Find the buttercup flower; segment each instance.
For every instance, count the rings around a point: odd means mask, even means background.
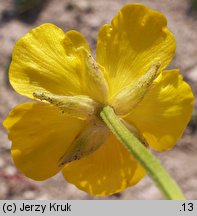
[[[119,192],[130,186],[134,185],[144,177],[145,171],[140,165],[119,142],[110,131],[99,115],[103,107],[107,105],[111,106],[127,128],[133,132],[147,146],[158,151],[162,151],[172,148],[181,136],[191,116],[193,103],[193,95],[189,85],[185,82],[177,69],[171,70],[165,70],[172,59],[175,51],[175,40],[173,35],[167,27],[167,21],[163,15],[140,4],[128,4],[122,8],[109,24],[102,26],[99,32],[96,53],[96,61],[92,55],[90,49],[84,38],[79,32],[71,30],[65,33],[54,24],[44,24],[34,29],[28,33],[17,42],[14,49],[9,72],[10,83],[17,92],[36,101],[22,104],[14,108],[4,122],[4,126],[7,128],[12,145],[11,153],[16,166],[24,175],[36,180],[44,180],[56,174],[61,170],[65,179],[82,190],[94,195],[107,195]]]

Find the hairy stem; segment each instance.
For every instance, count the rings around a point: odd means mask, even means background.
[[[166,199],[175,200],[184,200],[185,198],[179,187],[178,187],[176,183],[170,176],[163,167],[160,163],[154,156],[155,155],[151,154],[141,142],[138,138],[136,138],[134,134],[129,131],[122,123],[119,118],[114,112],[112,108],[108,106],[107,106],[105,107],[104,107],[100,114],[100,115],[109,128],[112,132],[123,145],[132,155],[144,168],[147,172],[148,174],[166,198]]]

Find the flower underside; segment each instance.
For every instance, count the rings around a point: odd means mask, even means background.
[[[38,102],[27,103],[14,107],[3,124],[8,130],[9,138],[12,142],[12,156],[15,164],[23,174],[35,180],[44,180],[56,174],[61,170],[66,180],[74,184],[79,188],[93,195],[107,195],[122,191],[127,187],[134,185],[146,174],[141,166],[128,152],[113,135],[100,117],[101,110],[106,106],[110,106],[128,129],[134,133],[144,144],[155,150],[162,151],[172,148],[181,136],[190,118],[194,99],[191,89],[183,79],[178,70],[164,70],[172,60],[175,50],[175,40],[173,35],[167,27],[167,21],[163,15],[140,4],[133,4],[124,6],[113,19],[111,24],[106,24],[99,30],[96,52],[96,60],[92,57],[90,49],[85,39],[79,32],[71,30],[66,33],[53,24],[44,24],[32,30],[19,40],[15,46],[9,71],[10,83],[17,92]]]
[[[99,86],[105,102],[105,104],[102,104],[94,100],[89,97],[84,95],[72,96],[63,96],[55,95],[38,91],[33,93],[33,96],[37,99],[48,102],[53,105],[57,107],[61,110],[63,114],[85,120],[88,120],[89,122],[84,130],[77,136],[73,142],[60,159],[60,166],[75,160],[79,160],[87,155],[92,153],[98,149],[105,141],[109,134],[109,131],[100,118],[100,111],[105,105],[109,103],[114,109],[117,114],[122,115],[128,114],[128,112],[132,112],[132,110],[143,98],[146,93],[150,87],[153,81],[156,77],[160,65],[155,65],[151,66],[149,70],[137,81],[135,85],[128,86],[121,91],[108,103],[108,87],[107,82],[98,67],[92,56],[88,54],[88,58],[86,59],[87,73],[91,78],[95,85],[95,86]],[[139,133],[135,127],[124,122],[128,129],[135,133],[139,139],[145,143],[145,138],[140,137]],[[88,52],[86,52],[83,50],[84,54]]]

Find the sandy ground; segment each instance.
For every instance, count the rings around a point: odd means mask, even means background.
[[[197,12],[192,5],[192,1],[186,0],[146,0],[142,1],[110,0],[78,0],[73,1],[65,0],[49,0],[40,8],[36,8],[22,16],[17,13],[12,0],[1,0],[0,5],[0,123],[14,106],[27,100],[13,91],[9,84],[7,73],[14,43],[30,29],[43,23],[49,22],[57,25],[66,31],[72,29],[78,30],[85,35],[91,46],[92,50],[95,50],[96,39],[99,28],[105,23],[109,23],[111,19],[124,4],[134,2],[143,3],[152,8],[161,11],[167,16],[168,22],[168,26],[175,35],[177,42],[177,48],[175,57],[169,68],[179,68],[184,77],[191,85],[195,94],[197,93],[196,85],[197,81]],[[74,186],[66,182],[60,174],[44,182],[36,182],[28,179],[18,172],[14,166],[10,157],[10,144],[5,130],[0,124],[0,199],[162,199],[162,195],[147,176],[138,184],[134,187],[115,195],[101,198],[90,196],[79,190]],[[178,183],[188,199],[197,199],[197,136],[196,132],[197,118],[195,112],[192,119],[183,137],[178,143],[174,149],[164,153],[155,153],[158,158]]]

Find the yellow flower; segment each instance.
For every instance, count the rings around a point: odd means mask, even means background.
[[[181,136],[190,118],[193,104],[193,94],[188,84],[184,82],[178,70],[164,70],[172,59],[175,51],[175,40],[172,33],[168,30],[166,18],[160,13],[150,9],[140,4],[130,4],[123,7],[113,19],[112,23],[102,26],[99,32],[96,53],[96,61],[92,57],[90,49],[83,36],[77,31],[69,31],[65,33],[55,25],[49,24],[44,24],[34,29],[28,33],[17,42],[14,49],[9,74],[10,83],[17,92],[32,99],[46,103],[29,102],[15,107],[4,122],[9,134],[9,138],[12,142],[12,156],[15,164],[22,173],[30,178],[37,180],[44,180],[56,174],[61,170],[66,180],[75,185],[82,190],[94,195],[107,195],[122,191],[126,188],[135,184],[145,175],[145,171],[139,164],[116,139],[99,116],[100,109],[109,104],[121,118],[125,125],[133,132],[147,145],[155,150],[162,151],[172,148]]]

